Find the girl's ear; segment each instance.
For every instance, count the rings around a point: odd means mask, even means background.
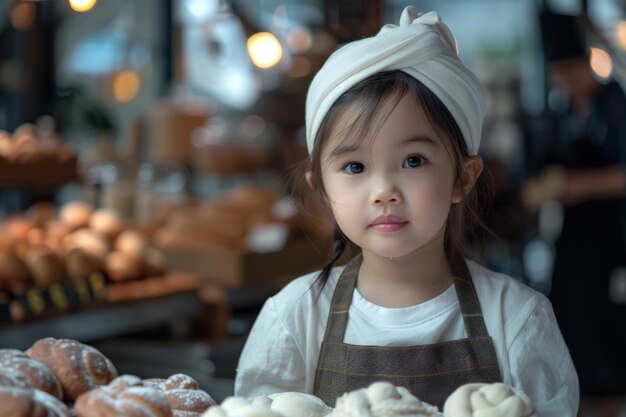
[[[310,188],[313,189],[313,175],[311,171],[306,171],[305,176],[306,181]]]
[[[454,187],[452,199],[452,203],[459,203],[472,189],[483,170],[483,161],[481,157],[477,155],[472,155],[463,162],[462,169],[462,183],[460,187],[457,185]]]

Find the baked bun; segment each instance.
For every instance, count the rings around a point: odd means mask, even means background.
[[[107,209],[100,209],[93,212],[90,219],[89,226],[91,229],[104,236],[113,241],[123,230],[123,222],[119,215],[115,211]]]
[[[67,407],[61,401],[45,392],[35,389],[20,387],[0,385],[0,417],[70,417],[71,415]]]
[[[144,386],[151,387],[163,393],[167,399],[175,417],[200,417],[208,408],[216,403],[209,394],[202,390],[194,379],[184,374],[175,374],[166,379],[147,379],[143,381]]]
[[[89,224],[93,209],[90,205],[79,201],[74,201],[69,203],[68,203],[62,207],[59,213],[59,217],[61,221],[73,229],[77,229],[88,226]]]
[[[0,368],[4,377],[0,381],[0,385],[9,385],[8,379],[23,381],[22,383],[12,386],[36,388],[62,400],[63,394],[60,383],[52,372],[40,362],[30,357],[23,352],[13,349],[0,349]],[[28,381],[28,385],[24,385],[23,380]]]
[[[26,353],[31,357],[45,364],[59,380],[66,398],[72,401],[85,392],[101,385],[107,384],[118,375],[114,366],[104,355],[94,348],[71,339],[63,339],[45,338],[37,341]]]
[[[53,283],[64,281],[67,275],[64,264],[57,255],[48,249],[40,247],[29,249],[25,257],[25,262],[31,273],[36,286],[43,288],[47,287]]]
[[[0,374],[0,386],[16,387],[21,388],[33,388],[33,387],[29,380],[23,375],[17,371],[9,368],[4,368]]]
[[[65,246],[68,251],[78,247],[91,255],[99,259],[104,259],[110,250],[109,243],[107,239],[102,235],[90,229],[85,228],[74,231],[75,232],[66,236],[63,241]]]
[[[56,209],[55,205],[51,202],[45,201],[39,201],[30,206],[26,212],[27,217],[37,226],[42,227],[48,222],[52,220],[56,217]]]
[[[7,220],[5,225],[7,233],[14,239],[20,241],[25,241],[28,233],[35,225],[32,221],[22,217],[14,217]]]
[[[103,265],[100,260],[79,248],[74,248],[65,254],[64,259],[65,266],[69,279],[83,279],[89,277],[92,273],[103,269]]]
[[[132,417],[173,417],[172,411],[165,396],[154,388],[143,386],[142,382],[137,376],[123,375],[112,381],[109,385],[98,388],[85,393],[79,397],[75,404],[76,417],[115,417],[119,416]]]
[[[22,294],[33,284],[33,278],[26,264],[18,257],[16,255],[0,252],[0,279],[3,283],[3,287],[14,293]]]
[[[126,230],[119,235],[115,243],[115,250],[138,260],[143,260],[149,247],[149,243],[147,237],[141,232],[134,230]]]
[[[110,279],[115,282],[121,282],[142,279],[144,272],[144,266],[142,262],[136,258],[121,252],[115,251],[108,254],[105,259],[105,271]]]

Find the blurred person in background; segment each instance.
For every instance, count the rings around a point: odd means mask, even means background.
[[[550,296],[560,326],[579,375],[581,397],[617,398],[626,394],[626,303],[624,295],[617,294],[614,288],[626,287],[626,274],[620,273],[626,264],[624,193],[626,188],[625,172],[626,162],[626,99],[621,87],[615,82],[600,83],[593,75],[581,25],[576,17],[544,11],[540,15],[540,25],[550,83],[568,101],[562,113],[554,115],[554,136],[549,139],[550,149],[537,177],[529,180],[522,187],[522,199],[527,209],[538,210],[546,200],[558,200],[563,206],[563,224],[561,233],[555,244],[556,251]],[[603,416],[617,415],[618,401],[602,401],[609,406],[599,414]]]

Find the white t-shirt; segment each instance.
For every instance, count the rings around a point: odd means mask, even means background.
[[[473,262],[467,262],[478,295],[487,329],[494,343],[503,382],[524,391],[533,401],[539,417],[575,417],[578,408],[579,396],[578,379],[568,350],[563,340],[550,304],[546,297],[508,276],[491,271]],[[312,394],[316,366],[326,327],[331,300],[338,279],[344,267],[335,267],[322,292],[309,290],[318,273],[309,274],[292,281],[276,295],[266,301],[252,329],[239,361],[235,386],[235,395],[251,397],[279,392],[294,391]],[[355,288],[344,339],[345,343],[357,345],[400,346],[414,346],[467,338],[454,284],[443,293],[427,302],[405,308],[385,308],[368,302]]]

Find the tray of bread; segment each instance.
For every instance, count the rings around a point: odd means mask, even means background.
[[[146,417],[399,417],[537,417],[532,401],[524,392],[502,383],[473,383],[462,385],[447,398],[442,410],[417,398],[406,389],[384,381],[377,381],[365,387],[344,393],[332,404],[326,404],[314,395],[297,392],[283,392],[249,398],[230,396],[217,405],[208,391],[203,390],[193,378],[181,373],[167,377],[143,379],[136,375],[119,374],[114,364],[97,349],[76,340],[47,337],[38,340],[25,351],[0,348],[0,416],[97,417],[121,416]]]
[[[184,374],[176,374],[168,377],[144,379],[131,375],[120,375],[111,361],[95,348],[72,339],[58,339],[48,337],[36,341],[29,349],[22,351],[15,349],[0,349],[0,416],[93,417],[104,416],[165,416],[198,417],[215,402],[207,392],[201,389],[194,379]]]
[[[34,204],[24,215],[10,218],[0,224],[0,322],[18,322],[114,303],[151,298],[188,291],[196,291],[200,286],[200,281],[192,274],[166,271],[162,252],[151,246],[147,234],[140,230],[128,228],[114,212],[107,210],[93,210],[89,205],[79,202],[68,203],[58,210],[51,203]]]
[[[39,185],[53,185],[78,179],[77,168],[77,157],[75,152],[63,142],[61,138],[54,133],[51,118],[41,117],[37,125],[28,123],[17,127],[13,133],[0,130],[0,187],[13,187]]]

